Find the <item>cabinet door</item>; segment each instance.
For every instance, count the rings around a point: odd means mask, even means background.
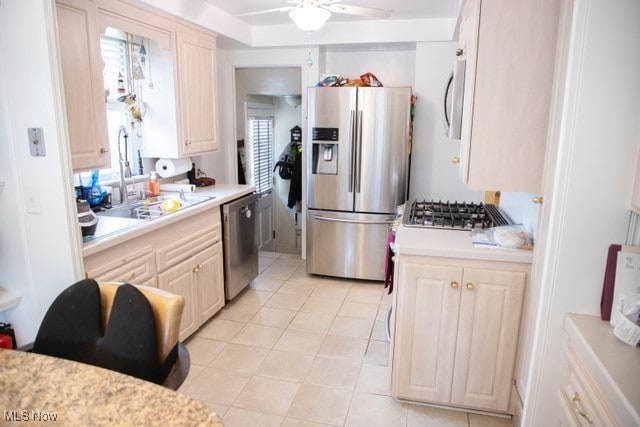
[[[222,308],[225,302],[224,297],[224,287],[222,249],[222,243],[218,241],[215,245],[204,250],[198,255],[198,265],[201,266],[198,276],[198,285],[199,299],[201,303],[199,312],[201,324],[205,322]]]
[[[460,297],[460,285],[462,278],[462,268],[432,265],[400,261],[397,287],[396,320],[393,349],[392,386],[392,393],[396,396],[403,398],[445,403],[449,402],[453,372]]]
[[[515,272],[466,268],[464,272],[464,278],[461,288],[460,312],[451,403],[460,405],[504,412],[508,411],[515,359],[520,317],[526,274],[522,272]]]
[[[98,168],[107,168],[111,166],[107,128],[107,120],[102,69],[103,65],[100,51],[99,34],[96,23],[97,11],[94,2],[77,0],[58,0],[56,8],[58,32],[68,127],[73,170],[80,171]]]
[[[180,327],[179,339],[183,341],[198,328],[199,324],[197,322],[198,317],[197,308],[199,304],[197,298],[195,272],[197,264],[193,257],[169,269],[163,273],[158,275],[158,287],[164,290],[184,297],[185,301]]]
[[[219,146],[218,135],[216,89],[216,38],[190,29],[184,28],[177,31],[177,52],[178,62],[177,66],[179,109],[179,132],[181,136],[181,155],[185,156],[206,151],[217,150]]]
[[[472,4],[477,3],[478,28],[475,35],[470,32],[465,33],[467,49],[477,48],[475,59],[471,57],[467,60],[468,73],[465,87],[466,115],[469,125],[461,146],[461,161],[464,181],[470,189],[535,192],[540,192],[547,135],[554,73],[560,1],[554,0],[504,2],[497,0],[472,0],[466,9],[473,10]]]

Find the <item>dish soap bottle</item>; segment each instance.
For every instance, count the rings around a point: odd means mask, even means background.
[[[151,171],[150,178],[148,184],[148,189],[150,193],[150,195],[154,197],[159,195],[160,194],[159,183],[157,179],[157,174],[154,170],[152,173]]]
[[[99,205],[102,201],[103,195],[104,195],[100,185],[99,184],[99,170],[92,170],[91,175],[91,187],[89,191],[88,201],[91,206],[95,206]]]

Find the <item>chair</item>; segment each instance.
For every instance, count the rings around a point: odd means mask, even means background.
[[[180,386],[188,374],[190,365],[189,352],[178,339],[179,329],[185,298],[152,287],[112,282],[98,284],[94,279],[85,279],[69,287],[56,298],[45,315],[33,344],[32,352],[83,362],[117,371],[153,382],[175,390]]]

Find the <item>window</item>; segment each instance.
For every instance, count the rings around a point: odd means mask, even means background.
[[[127,116],[122,104],[117,99],[120,95],[118,92],[118,76],[121,74],[126,93],[130,92],[128,85],[129,80],[128,75],[127,45],[125,40],[113,37],[101,35],[100,40],[102,57],[104,62],[103,77],[105,90],[109,91],[106,104],[108,133],[110,143],[111,163],[111,169],[101,170],[100,176],[102,180],[107,179],[117,179],[119,176],[119,154],[117,146],[120,126],[123,125],[127,126]],[[121,148],[124,149],[124,141],[121,135]]]
[[[274,120],[272,110],[247,106],[247,120],[246,124],[247,138],[247,181],[249,185],[255,185],[257,194],[262,194],[271,191],[273,187],[273,126]]]

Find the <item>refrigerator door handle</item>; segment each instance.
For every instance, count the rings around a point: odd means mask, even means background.
[[[393,221],[393,219],[380,221],[380,220],[371,221],[359,220],[351,220],[347,219],[335,218],[320,216],[314,216],[314,219],[323,221],[343,223],[364,224],[391,224]]]
[[[350,127],[349,131],[350,155],[351,156],[349,166],[349,181],[348,192],[354,192],[354,172],[355,152],[356,130],[356,111],[351,109],[350,116]]]
[[[357,160],[356,183],[356,192],[360,194],[361,188],[361,183],[362,155],[362,129],[363,125],[362,121],[363,115],[362,111],[357,111],[357,129],[356,133],[357,149]]]

